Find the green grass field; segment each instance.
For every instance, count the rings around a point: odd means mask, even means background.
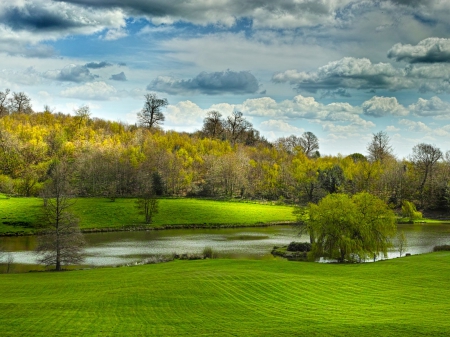
[[[292,221],[296,219],[292,214],[293,208],[288,206],[268,205],[250,203],[232,202],[192,199],[160,199],[160,211],[154,218],[152,226],[158,227],[166,225],[192,225],[240,224],[245,225],[283,221]],[[143,216],[138,214],[135,204],[135,199],[117,199],[114,203],[105,198],[77,198],[72,210],[80,219],[80,225],[81,229],[98,228],[121,228],[129,226],[143,226]],[[38,198],[9,198],[2,197],[0,201],[0,234],[11,233],[33,233],[38,222],[38,217],[42,204],[42,200]]]
[[[448,336],[450,329],[450,252],[440,252],[374,263],[347,265],[308,263],[280,261],[218,260],[179,261],[156,265],[99,269],[56,273],[0,274],[0,324],[2,336]]]

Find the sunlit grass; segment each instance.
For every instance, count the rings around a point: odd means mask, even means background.
[[[446,336],[450,330],[450,285],[450,251],[359,265],[344,265],[274,261],[220,260],[182,261],[135,267],[113,268],[57,273],[37,273],[0,275],[0,322],[4,336],[213,336]]]
[[[272,205],[191,199],[160,199],[159,213],[155,217],[152,226],[159,227],[167,225],[201,225],[236,224],[249,225],[253,224],[296,220],[292,214],[293,207]],[[114,203],[105,198],[77,198],[71,210],[80,218],[80,225],[82,229],[101,228],[123,228],[131,226],[144,226],[143,216],[138,213],[135,204],[135,199],[117,199]],[[39,224],[39,213],[42,206],[42,200],[38,198],[2,198],[0,202],[0,233],[15,232],[31,233]]]

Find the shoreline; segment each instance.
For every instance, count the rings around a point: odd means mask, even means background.
[[[96,233],[119,232],[144,231],[164,230],[189,229],[217,229],[238,228],[253,227],[251,228],[260,227],[265,227],[287,225],[292,225],[296,223],[296,221],[279,221],[275,222],[250,224],[195,224],[165,225],[157,227],[145,226],[128,226],[109,228],[85,228],[80,230],[84,234]],[[35,236],[40,234],[36,233],[22,233],[18,232],[16,233],[1,233],[0,237],[31,236]]]

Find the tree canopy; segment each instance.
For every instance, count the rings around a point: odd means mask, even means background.
[[[396,233],[396,222],[394,213],[382,200],[364,191],[351,197],[345,194],[330,194],[324,198],[317,204],[309,204],[307,210],[309,215],[303,220],[312,240],[312,247],[311,256],[316,259],[321,257],[341,262],[350,262],[361,261],[381,255],[386,256],[388,249],[391,245],[391,240]]]

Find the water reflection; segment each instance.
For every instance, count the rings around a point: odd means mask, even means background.
[[[222,258],[265,259],[274,259],[270,253],[273,246],[287,245],[292,241],[309,241],[307,236],[299,237],[296,229],[290,226],[273,226],[271,227],[243,228],[213,229],[197,229],[127,232],[94,233],[85,235],[87,243],[85,264],[89,266],[118,265],[141,260],[151,256],[189,253],[200,253],[206,247],[212,247]],[[450,224],[417,224],[415,225],[400,225],[399,229],[404,230],[408,243],[405,252],[416,254],[430,252],[434,246],[450,243]],[[35,237],[30,236],[26,237],[6,237],[0,238],[0,242],[6,252],[11,252],[15,264],[35,264],[36,257],[33,252],[36,245]],[[399,253],[395,249],[389,253],[389,258],[398,257]]]

